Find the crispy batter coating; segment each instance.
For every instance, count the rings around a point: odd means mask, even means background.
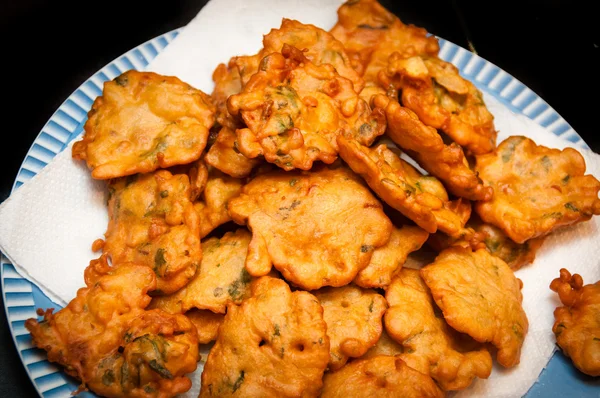
[[[421,122],[415,113],[401,106],[396,100],[383,95],[376,95],[373,99],[374,107],[385,109],[388,126],[387,133],[390,138],[403,149],[427,171],[441,180],[452,194],[471,200],[489,200],[493,195],[493,188],[485,186],[475,171],[471,170],[461,147],[455,143],[445,145],[441,137],[434,128],[427,126]]]
[[[427,30],[411,25],[405,25],[392,13],[387,10],[375,0],[360,0],[358,1],[348,1],[338,9],[338,21],[330,33],[343,43],[353,62],[355,69],[364,74],[365,81],[377,81],[377,76],[380,70],[387,67],[388,59],[393,53],[397,53],[404,57],[419,55],[425,55],[436,56],[439,50],[438,40],[433,36],[427,36]]]
[[[249,244],[252,236],[246,229],[239,229],[234,232],[228,232],[221,238],[213,237],[202,242],[203,257],[199,271],[187,285],[173,294],[154,298],[151,307],[158,308],[170,313],[184,313],[193,308],[209,310],[216,313],[225,313],[227,305],[231,303],[239,304],[249,292],[252,279],[244,267]]]
[[[215,169],[209,171],[207,183],[199,201],[194,203],[194,208],[199,217],[200,230],[199,235],[202,239],[219,226],[231,220],[227,210],[227,205],[229,200],[239,195],[244,184],[243,180],[231,177]]]
[[[254,158],[263,154],[266,160],[286,170],[298,169],[307,170],[311,168],[314,161],[319,160],[329,164],[337,159],[337,148],[336,137],[342,132],[352,135],[365,144],[369,144],[385,131],[385,117],[382,110],[371,111],[368,104],[360,98],[353,88],[351,81],[341,76],[331,64],[314,64],[298,49],[285,44],[280,52],[270,53],[262,59],[259,71],[253,75],[241,94],[229,96],[228,109],[232,115],[240,114],[248,127],[236,130],[238,148],[245,157]]]
[[[198,336],[198,344],[207,344],[213,341],[215,341],[218,335],[218,330],[224,319],[224,314],[217,314],[208,310],[203,310],[193,309],[186,312],[185,315],[196,328]]]
[[[237,224],[247,224],[253,233],[246,261],[246,268],[251,275],[258,276],[267,274],[273,264],[286,280],[306,290],[311,290],[326,286],[342,286],[351,282],[359,270],[367,266],[375,249],[387,243],[392,229],[391,223],[383,211],[380,203],[351,171],[343,166],[333,169],[324,167],[308,172],[290,172],[276,171],[260,175],[242,188],[242,195],[229,201],[229,211],[232,218]]]
[[[209,355],[202,374],[200,397],[221,396],[300,397],[317,397],[322,385],[322,377],[329,360],[329,339],[326,333],[326,325],[323,319],[323,310],[317,299],[309,293],[301,291],[291,292],[289,286],[282,280],[263,276],[252,285],[252,295],[238,306],[233,304],[229,305],[216,342]]]
[[[600,215],[600,201],[598,194],[600,183],[596,178],[590,175],[584,175],[586,167],[584,159],[579,152],[571,148],[560,150],[536,145],[531,139],[521,136],[511,136],[502,142],[495,153],[476,157],[476,168],[483,180],[494,188],[495,195],[492,201],[476,203],[475,208],[480,217],[486,222],[498,226],[515,242],[522,243],[533,238],[546,235],[561,226],[573,224],[589,220],[593,215]]]
[[[386,288],[397,273],[399,273],[409,254],[414,251],[419,250],[428,238],[429,234],[419,227],[413,226],[403,226],[399,228],[394,227],[389,240],[387,244],[379,248],[375,249],[369,265],[358,273],[354,281],[358,286],[366,288]]]
[[[564,354],[570,357],[575,367],[582,372],[592,376],[600,376],[600,280],[594,284],[583,285],[583,280],[579,274],[572,275],[564,267],[560,272],[560,277],[552,281],[550,288],[559,294],[560,299],[564,306],[556,308],[554,312],[555,322],[552,329],[556,337],[557,343]]]
[[[402,104],[416,113],[421,121],[426,125],[443,131],[454,141],[466,149],[469,153],[480,154],[489,153],[495,149],[497,132],[494,127],[493,116],[488,110],[483,100],[481,92],[469,81],[460,76],[457,67],[436,57],[418,57],[404,58],[397,53],[390,56],[387,68],[379,73],[379,78],[382,84],[386,87],[392,84],[398,89],[402,88]]]
[[[371,358],[354,361],[335,372],[326,374],[323,381],[324,386],[321,398],[327,398],[392,397],[415,398],[444,397],[444,394],[430,377],[411,368],[400,357],[386,356],[379,356]]]
[[[323,316],[327,326],[327,334],[330,339],[330,353],[329,370],[335,370],[340,368],[347,362],[349,357],[359,357],[366,353],[368,349],[378,341],[382,331],[382,317],[388,306],[384,297],[372,290],[364,290],[351,284],[343,287],[335,288],[327,287],[314,293],[319,300],[323,308]]]
[[[257,158],[252,159],[248,158],[241,153],[237,147],[237,137],[235,131],[228,127],[224,126],[219,132],[214,143],[208,151],[205,157],[205,163],[234,178],[244,178],[250,175],[253,168],[259,164],[261,160]]]
[[[384,144],[378,146],[372,149],[340,135],[338,142],[342,159],[357,173],[363,177],[371,188],[388,204],[412,220],[427,232],[434,233],[438,229],[452,236],[463,233],[464,226],[470,216],[471,206],[468,201],[461,201],[455,204],[449,201],[448,195],[443,186],[435,177],[424,176],[408,163],[401,159]]]
[[[482,345],[475,342],[469,337],[458,333],[449,327],[434,303],[429,290],[419,275],[419,270],[404,268],[392,282],[386,292],[386,299],[390,306],[385,315],[386,330],[392,338],[402,345],[403,353],[399,355],[410,367],[430,376],[445,390],[459,390],[467,388],[476,377],[485,379],[491,374],[492,362],[490,354]]]
[[[214,109],[209,96],[174,77],[160,75],[150,72],[140,72],[131,70],[110,81],[105,83],[102,96],[97,97],[88,115],[88,119],[84,127],[85,133],[82,140],[75,143],[72,149],[73,158],[87,161],[87,165],[92,171],[92,177],[98,179],[107,179],[148,172],[176,165],[189,163],[199,158],[206,145],[209,131],[214,122]]]
[[[479,342],[490,342],[498,349],[497,360],[504,367],[515,367],[520,361],[521,348],[528,329],[528,319],[522,307],[522,283],[504,262],[483,249],[473,251],[460,247],[452,247],[440,253],[433,263],[421,269],[421,276],[429,288],[435,301],[443,313],[448,324],[458,331],[469,335]]]
[[[34,319],[27,320],[25,325],[31,333],[34,345],[47,351],[49,360],[64,366],[65,372],[83,382],[78,391],[89,389],[100,395],[110,397],[172,397],[189,389],[192,382],[184,375],[195,370],[198,357],[198,342],[195,329],[185,316],[168,314],[158,310],[144,310],[151,298],[146,294],[156,286],[156,277],[148,267],[125,262],[117,267],[110,267],[104,256],[91,262],[85,273],[87,287],[79,289],[77,296],[63,309],[54,314],[51,309],[47,310],[41,323]]]
[[[227,100],[230,95],[237,94],[242,91],[242,81],[237,67],[235,63],[235,57],[229,60],[227,65],[223,63],[219,64],[213,73],[212,78],[214,82],[214,88],[211,97],[216,108],[215,115],[216,122],[222,126],[233,130],[241,125],[240,120],[232,116],[227,109]]]
[[[376,344],[369,349],[360,359],[367,359],[382,355],[389,356],[396,356],[404,352],[404,347],[391,338],[387,332],[386,333],[385,326],[379,339]]]
[[[202,257],[199,234],[200,229],[198,216],[190,200],[191,190],[188,176],[184,174],[172,174],[164,169],[152,173],[135,175],[113,180],[109,183],[109,199],[108,203],[109,221],[105,237],[103,252],[108,254],[113,263],[132,262],[145,265],[157,274],[157,290],[154,294],[170,294],[185,286],[194,275]]]

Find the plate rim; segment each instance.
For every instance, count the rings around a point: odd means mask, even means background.
[[[87,117],[87,112],[96,95],[102,92],[101,84],[111,77],[128,69],[142,69],[161,52],[185,27],[180,27],[157,36],[131,49],[108,63],[87,79],[60,105],[40,130],[23,159],[14,181],[10,194],[37,174],[80,133]],[[585,142],[562,116],[535,92],[513,76],[491,62],[450,41],[437,37],[440,44],[440,58],[452,63],[457,66],[462,76],[470,80],[481,90],[490,94],[515,113],[524,115],[557,136],[565,138],[575,146],[590,149]],[[10,306],[6,290],[6,279],[17,280],[37,287],[19,274],[5,255],[0,252],[0,283],[2,288],[3,302],[11,337],[27,375],[40,397],[58,396],[67,386],[67,392],[71,391],[70,382],[59,367],[48,362],[45,356],[40,361],[27,364],[24,355],[24,351],[33,347],[20,348],[13,323],[23,321],[11,315],[10,309],[24,307],[19,305]],[[59,375],[63,383],[43,391],[38,379],[54,374]],[[50,365],[47,372],[34,377],[29,365],[45,362]],[[23,297],[21,301],[34,303],[25,307],[32,307],[35,315],[36,304],[33,291],[29,291],[29,297]],[[5,268],[14,273],[18,277],[7,278]],[[553,354],[548,363],[554,359]],[[23,294],[28,292],[17,292]]]

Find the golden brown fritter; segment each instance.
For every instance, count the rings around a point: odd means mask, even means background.
[[[386,288],[397,273],[399,273],[409,254],[414,251],[419,250],[428,237],[428,233],[419,227],[413,226],[403,226],[399,228],[394,227],[388,243],[380,248],[375,249],[369,265],[360,271],[355,278],[354,281],[357,285],[366,288]]]
[[[343,287],[335,288],[330,287],[321,289],[314,293],[324,309],[323,316],[327,326],[327,334],[330,339],[330,351],[329,370],[335,370],[340,368],[347,362],[349,357],[359,357],[366,353],[368,349],[378,341],[382,331],[382,317],[387,307],[385,298],[373,290],[364,290],[351,284]]]
[[[216,313],[225,313],[227,305],[231,303],[239,304],[249,292],[252,279],[244,267],[251,235],[246,229],[239,229],[234,232],[228,232],[221,238],[213,237],[202,242],[203,257],[199,270],[190,282],[184,287],[173,294],[154,298],[151,306],[172,313],[184,313],[193,308],[209,310]]]
[[[108,206],[109,218],[103,250],[111,259],[113,263],[133,262],[149,267],[157,274],[157,290],[154,294],[170,294],[185,286],[194,275],[202,257],[199,234],[200,230],[199,219],[190,199],[191,191],[188,175],[182,174],[172,174],[164,169],[151,173],[134,175],[110,181]]]
[[[493,188],[485,186],[475,171],[471,170],[461,147],[455,143],[445,145],[441,137],[434,128],[427,126],[421,122],[415,113],[401,106],[395,99],[382,95],[376,95],[373,100],[375,107],[385,109],[386,116],[388,123],[387,135],[423,167],[427,171],[441,180],[452,194],[471,200],[490,200],[493,195]]]
[[[531,139],[521,136],[511,136],[502,142],[495,153],[477,156],[476,169],[483,180],[494,188],[495,194],[493,200],[476,204],[475,209],[483,221],[498,226],[515,242],[522,243],[533,238],[546,235],[561,226],[573,224],[589,220],[593,215],[600,215],[600,201],[598,194],[600,183],[594,176],[584,175],[586,168],[584,159],[579,152],[571,148],[560,150],[536,145]]]
[[[520,361],[521,348],[528,329],[528,319],[522,307],[522,282],[516,278],[506,263],[483,249],[473,251],[460,247],[452,247],[440,253],[433,263],[421,269],[421,276],[431,291],[433,297],[449,325],[458,331],[469,335],[481,343],[490,342],[498,349],[497,360],[504,367],[515,367]]]
[[[378,356],[367,359],[360,359],[352,362],[335,372],[326,374],[323,381],[324,386],[321,398],[327,398],[392,397],[417,398],[444,397],[444,394],[430,377],[411,368],[399,357],[387,356]]]
[[[468,201],[461,202],[457,205],[451,203],[443,186],[436,178],[422,175],[412,166],[400,158],[384,144],[371,149],[355,141],[339,136],[338,141],[341,157],[357,174],[361,175],[380,198],[428,232],[433,233],[438,229],[452,236],[462,234],[464,226],[470,216],[471,206]]]
[[[251,297],[243,301],[241,305],[229,305],[216,342],[209,355],[202,374],[200,397],[221,396],[300,397],[317,397],[322,385],[322,377],[329,360],[329,339],[326,333],[326,325],[323,319],[323,310],[316,298],[309,293],[300,291],[291,292],[289,286],[282,280],[269,277],[262,277],[253,284]]]
[[[79,289],[77,296],[63,309],[54,314],[51,309],[46,311],[43,322],[32,319],[26,320],[26,327],[30,331],[35,345],[47,351],[49,360],[63,365],[66,373],[82,381],[78,391],[88,389],[102,396],[113,397],[135,396],[140,397],[171,397],[189,390],[191,382],[185,375],[195,370],[198,357],[198,342],[195,328],[185,316],[168,314],[158,310],[144,311],[151,299],[147,293],[156,287],[156,278],[152,270],[145,266],[123,263],[116,267],[110,267],[105,256],[91,262],[85,273],[86,287]]]
[[[307,290],[317,289],[324,286],[342,286],[351,282],[359,270],[367,266],[375,249],[387,243],[392,229],[391,223],[385,215],[379,202],[353,173],[343,166],[333,169],[324,167],[308,172],[289,172],[277,171],[261,174],[244,187],[240,196],[229,201],[229,213],[237,224],[247,224],[252,232],[252,236],[245,267],[252,276],[266,275],[273,265],[287,281]]]
[[[209,96],[174,77],[160,75],[150,72],[140,72],[131,70],[105,83],[102,96],[96,98],[84,127],[85,132],[82,140],[75,143],[72,149],[73,158],[87,161],[87,165],[92,171],[92,177],[98,179],[107,179],[148,172],[176,165],[189,163],[199,158],[206,145],[209,131],[214,122],[214,109]]]
[[[386,69],[379,73],[379,79],[385,88],[391,84],[398,89],[402,89],[402,104],[417,114],[420,120],[426,125],[443,131],[455,142],[465,148],[469,153],[480,154],[489,153],[495,149],[497,133],[494,126],[493,116],[488,110],[483,100],[482,93],[469,81],[460,76],[457,67],[436,57],[414,57],[406,59],[396,53],[389,58],[389,63]]]
[[[410,367],[430,376],[445,390],[459,390],[467,388],[476,377],[485,379],[491,374],[492,360],[488,351],[469,337],[458,333],[449,327],[434,303],[429,290],[419,275],[419,270],[404,268],[392,282],[386,292],[386,299],[390,306],[385,315],[385,325],[389,335],[403,346],[403,353],[399,355]]]
[[[591,376],[600,376],[600,280],[594,284],[583,285],[583,280],[579,274],[572,275],[564,267],[560,272],[560,277],[552,281],[550,288],[559,294],[563,307],[557,307],[554,312],[555,322],[552,329],[556,337],[556,341],[564,354],[570,357],[575,367],[582,372]]]
[[[206,344],[216,340],[218,334],[218,330],[224,319],[224,314],[217,314],[208,310],[203,310],[193,309],[186,312],[185,315],[196,328],[198,336],[198,344]]]
[[[382,355],[389,356],[396,356],[403,353],[405,351],[403,346],[399,344],[390,337],[386,331],[384,327],[381,335],[379,339],[376,344],[367,351],[360,359],[367,359]]]
[[[231,220],[227,210],[227,203],[233,198],[239,195],[245,181],[225,175],[216,169],[210,169],[208,179],[204,190],[199,200],[194,203],[194,208],[198,215],[200,228],[199,237],[203,238],[219,226]]]
[[[377,76],[380,70],[387,67],[388,59],[393,53],[397,53],[404,57],[419,55],[425,55],[436,56],[439,50],[438,40],[433,36],[427,36],[427,30],[411,25],[405,25],[392,13],[387,10],[375,0],[359,0],[357,1],[348,1],[338,9],[338,22],[330,32],[343,43],[353,62],[353,66],[361,73],[366,81],[377,81]]]
[[[248,158],[241,153],[237,147],[237,137],[235,131],[227,127],[223,127],[219,132],[214,143],[208,151],[205,157],[205,163],[234,178],[243,178],[249,176],[253,168],[259,164],[261,160],[257,158],[252,159]]]
[[[369,105],[359,98],[350,81],[339,74],[331,64],[318,65],[309,61],[303,52],[285,44],[280,52],[270,53],[262,59],[259,70],[250,80],[241,93],[228,98],[228,110],[233,116],[240,115],[248,127],[236,130],[238,148],[245,157],[252,158],[263,155],[266,160],[286,170],[298,169],[309,170],[315,160],[330,164],[337,158],[337,148],[336,137],[343,132],[352,136],[368,145],[385,131],[385,117],[381,110],[371,112]]]
[[[214,82],[214,88],[211,97],[216,108],[215,115],[216,122],[220,125],[233,130],[241,125],[240,120],[230,115],[227,108],[227,100],[230,95],[237,94],[242,91],[242,81],[237,67],[235,63],[235,57],[229,60],[227,66],[223,63],[219,64],[213,73],[212,78]]]

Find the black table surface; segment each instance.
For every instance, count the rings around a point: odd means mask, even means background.
[[[3,39],[1,69],[4,102],[3,111],[4,150],[1,157],[0,202],[7,198],[21,163],[39,131],[59,105],[83,82],[106,64],[130,49],[152,38],[188,23],[207,2],[200,0],[166,0],[161,2],[146,0],[106,0],[99,2],[31,0],[1,2],[0,7],[0,35]],[[592,1],[546,0],[510,0],[486,2],[471,0],[441,0],[424,2],[410,1],[381,1],[405,22],[424,27],[430,32],[466,48],[471,44],[477,53],[514,76],[543,98],[572,125],[594,151],[600,152],[600,134],[598,127],[600,83],[595,74],[600,68],[600,34]],[[25,371],[12,340],[4,311],[0,310],[0,397],[36,396],[36,392]]]

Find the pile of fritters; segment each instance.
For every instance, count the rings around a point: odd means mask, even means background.
[[[199,359],[198,344],[214,343],[201,376],[201,396],[343,397],[368,396],[439,397],[491,376],[493,360],[508,368],[518,366],[529,323],[522,306],[521,282],[512,271],[532,262],[545,237],[559,227],[585,221],[600,213],[599,181],[585,173],[585,161],[577,151],[545,148],[524,137],[510,137],[497,146],[494,122],[477,87],[460,76],[456,67],[438,58],[438,40],[419,27],[404,24],[375,0],[350,0],[338,9],[339,21],[330,32],[288,18],[265,36],[258,54],[237,56],[215,68],[213,92],[210,96],[172,77],[131,70],[105,84],[103,94],[94,101],[82,140],[73,145],[73,158],[87,161],[92,177],[107,181],[109,221],[104,238],[92,246],[103,253],[85,271],[86,286],[66,308],[26,322],[35,343],[87,389],[104,396],[171,397],[188,390]],[[557,309],[554,331],[560,345],[583,372],[599,375],[598,284],[584,287],[580,277],[565,271],[552,285],[567,308]],[[421,249],[438,251],[436,259],[421,269],[402,268],[409,255]]]

